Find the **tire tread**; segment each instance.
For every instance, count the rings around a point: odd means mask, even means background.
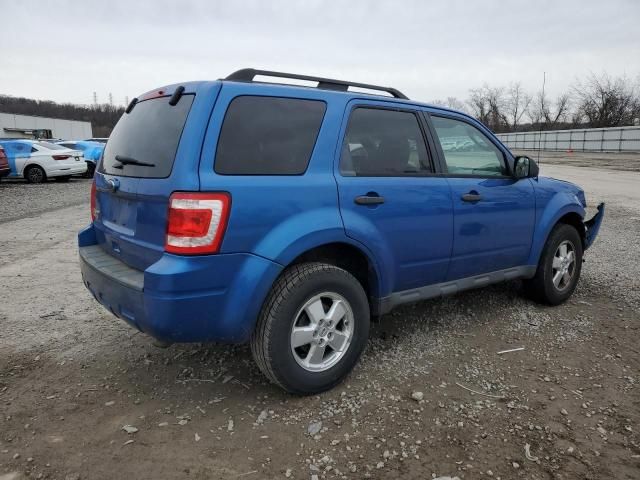
[[[271,332],[277,320],[274,314],[279,310],[280,305],[291,293],[298,284],[307,280],[312,276],[323,271],[328,272],[339,273],[357,282],[354,276],[347,271],[333,265],[319,262],[311,262],[292,265],[281,275],[273,286],[263,305],[250,341],[252,354],[256,363],[263,374],[272,382],[285,390],[292,392],[291,388],[278,376],[272,367],[273,361],[271,354],[271,346],[270,342]]]

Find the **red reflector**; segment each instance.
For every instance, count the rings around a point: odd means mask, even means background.
[[[96,184],[95,177],[94,179],[91,186],[90,201],[90,210],[92,221],[94,221],[98,215],[96,194]]]
[[[70,155],[54,155],[51,157],[55,160],[64,160],[70,158]]]
[[[178,192],[170,195],[165,248],[166,252],[181,254],[198,254],[217,253],[220,247],[226,229],[230,206],[231,198],[229,194],[220,192],[214,193],[188,193]]]
[[[212,210],[196,209],[169,209],[168,231],[168,235],[180,237],[200,237],[205,235],[209,228],[212,217]]]

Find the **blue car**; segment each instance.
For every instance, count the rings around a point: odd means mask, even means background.
[[[134,98],[111,134],[96,172],[91,195],[91,224],[78,235],[80,263],[85,286],[111,313],[161,342],[250,342],[255,362],[270,380],[291,393],[310,394],[327,390],[341,381],[355,365],[367,342],[371,318],[379,317],[397,306],[508,280],[523,279],[525,293],[542,302],[556,306],[571,297],[580,276],[584,252],[595,241],[604,213],[604,204],[595,217],[585,222],[585,194],[577,185],[539,176],[536,162],[525,156],[515,157],[485,126],[463,113],[410,100],[396,89],[294,74],[243,69],[222,80],[169,85]],[[257,82],[258,74],[286,84]],[[286,85],[289,80],[303,80],[312,86]]]
[[[76,141],[64,140],[56,142],[57,144],[73,150],[82,151],[87,167],[87,169],[84,175],[87,178],[92,178],[94,174],[96,166],[102,155],[105,145],[95,141]]]

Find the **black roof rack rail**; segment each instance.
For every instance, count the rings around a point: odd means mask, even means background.
[[[386,92],[396,98],[405,99],[409,98],[398,90],[394,88],[373,85],[311,76],[272,71],[254,69],[252,68],[246,68],[234,72],[226,77],[224,80],[247,82],[252,82],[255,76],[259,75],[273,77],[318,82],[317,88],[330,90],[347,91],[349,87],[353,87]]]

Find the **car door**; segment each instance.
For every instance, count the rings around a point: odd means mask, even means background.
[[[435,151],[430,150],[423,116],[409,106],[392,102],[357,100],[348,104],[341,136],[341,150],[335,172],[338,187],[341,213],[347,235],[365,245],[377,259],[386,289],[382,295],[441,282],[445,278],[452,246],[452,204],[449,186],[444,178],[435,175],[434,162]]]
[[[511,169],[504,151],[488,134],[466,117],[454,114],[447,115],[431,113],[429,117],[433,134],[438,140],[437,145],[441,166],[451,188],[454,213],[454,233],[453,248],[447,280],[453,280],[525,265],[531,246],[535,220],[535,198],[534,189],[530,179],[514,179],[510,174]]]

